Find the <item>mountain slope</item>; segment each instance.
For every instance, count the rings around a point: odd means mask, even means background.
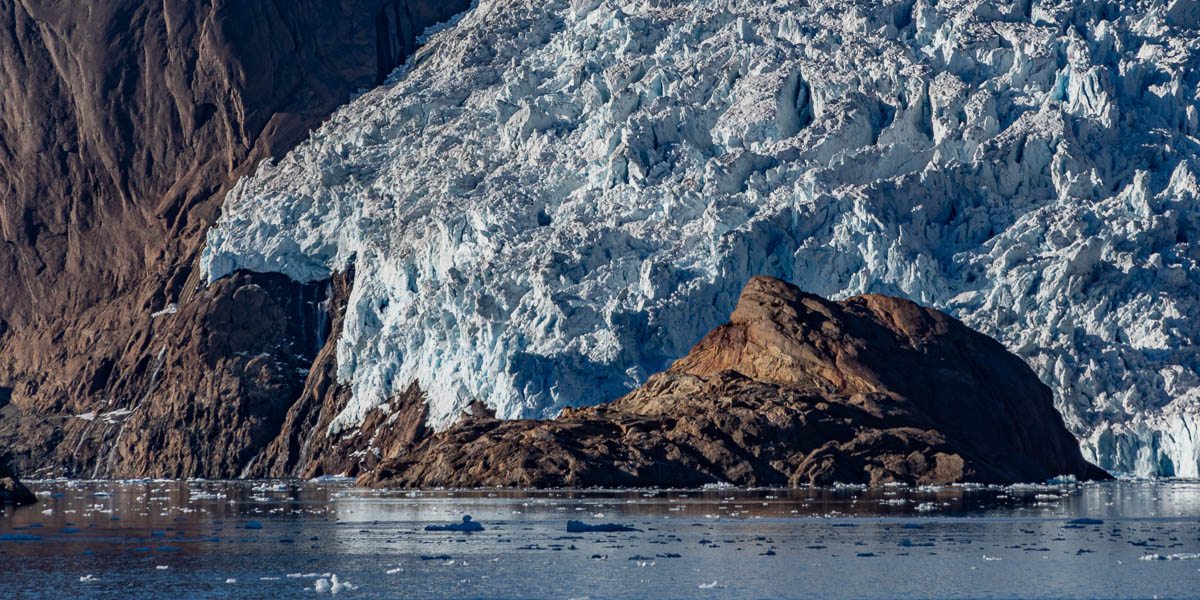
[[[74,1],[0,0],[0,287],[0,445],[12,449],[14,465],[23,473],[67,473],[86,476],[234,476],[267,443],[307,384],[296,370],[309,367],[325,339],[320,304],[326,285],[301,285],[280,276],[245,275],[219,286],[203,287],[194,267],[207,229],[216,218],[226,191],[262,159],[283,155],[356,90],[376,85],[411,53],[422,30],[467,8],[468,0],[210,1],[84,0]]]
[[[740,287],[755,273],[774,274],[829,298],[871,292],[901,295],[948,311],[1023,357],[1056,392],[1056,403],[1089,459],[1114,472],[1200,475],[1198,340],[1200,216],[1196,211],[1200,113],[1198,10],[1195,0],[1092,2],[727,1],[487,0],[416,55],[394,81],[341,109],[303,145],[234,187],[201,259],[210,282],[238,269],[281,272],[299,281],[321,280],[354,265],[355,279],[337,349],[337,373],[353,395],[327,433],[351,429],[416,381],[429,394],[431,423],[445,427],[472,399],[482,399],[502,417],[548,417],[567,407],[618,397],[679,356],[732,309]]]

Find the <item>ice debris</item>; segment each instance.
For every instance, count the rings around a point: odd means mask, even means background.
[[[442,525],[429,525],[424,528],[427,531],[438,531],[473,532],[484,531],[484,527],[480,524],[473,521],[469,515],[463,515],[461,523],[457,523]]]
[[[313,589],[318,593],[329,593],[335,595],[345,591],[352,591],[359,588],[347,581],[342,581],[337,574],[333,574],[326,578],[322,577],[315,582]]]
[[[636,532],[641,530],[628,525],[612,523],[589,524],[576,520],[568,520],[567,525],[567,531],[570,533],[586,533],[609,532]]]
[[[1141,556],[1140,560],[1147,561],[1174,560],[1200,560],[1200,553],[1177,553],[1166,555],[1165,555],[1155,553]]]

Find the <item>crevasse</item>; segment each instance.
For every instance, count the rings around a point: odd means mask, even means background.
[[[611,400],[666,366],[730,313],[738,290],[755,273],[775,275],[835,299],[863,292],[893,293],[944,309],[1007,344],[1055,390],[1056,402],[1089,458],[1118,473],[1200,475],[1200,359],[1197,355],[1200,307],[1200,185],[1199,11],[1195,0],[1094,2],[651,0],[483,0],[454,27],[440,32],[386,85],[353,100],[290,154],[237,183],[202,257],[210,281],[238,269],[281,272],[301,281],[322,279],[355,263],[355,282],[338,348],[338,376],[353,389],[353,400],[331,426],[334,433],[352,427],[415,379],[428,392],[432,424],[445,427],[472,399],[482,399],[504,417],[548,417],[565,407]]]

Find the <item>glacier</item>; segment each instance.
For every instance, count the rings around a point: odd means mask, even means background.
[[[445,428],[475,398],[507,418],[553,416],[564,407],[610,401],[664,368],[728,315],[743,284],[754,274],[771,274],[833,299],[869,292],[898,295],[942,309],[1006,344],[1055,390],[1055,402],[1089,459],[1112,472],[1200,477],[1200,269],[1200,86],[1200,9],[1196,0],[983,1],[979,0],[632,0],[481,0],[454,26],[438,32],[388,82],[345,105],[296,149],[238,182],[209,236],[201,264],[210,282],[239,269],[280,272],[300,281],[320,280],[353,266],[355,280],[337,347],[338,375],[354,395],[329,432],[347,432],[415,380],[428,392],[431,425]]]

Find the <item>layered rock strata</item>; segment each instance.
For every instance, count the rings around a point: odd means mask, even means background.
[[[460,423],[419,443],[414,449],[388,460],[358,480],[363,485],[405,487],[475,487],[694,486],[716,482],[768,486],[843,483],[883,484],[1004,483],[1040,481],[1059,475],[1098,480],[1109,476],[1086,460],[1052,404],[1052,393],[1023,362],[995,341],[941,312],[892,296],[864,295],[833,303],[777,279],[759,276],[748,282],[728,323],[711,331],[684,357],[633,392],[609,404],[569,410],[554,420],[498,420],[488,415],[464,415]]]

